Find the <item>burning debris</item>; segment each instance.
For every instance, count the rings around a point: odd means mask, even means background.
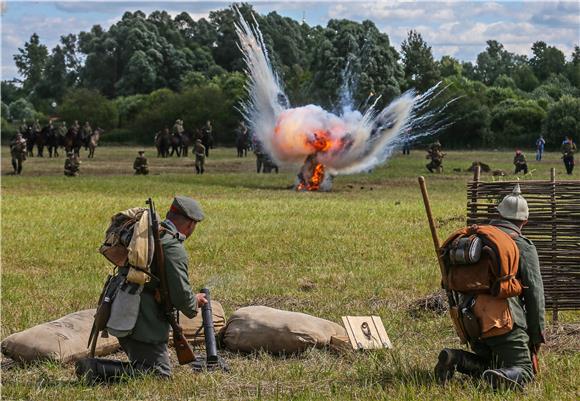
[[[340,112],[332,113],[312,104],[299,107],[291,107],[278,76],[272,67],[261,33],[255,20],[251,27],[238,11],[239,22],[235,27],[247,67],[249,100],[243,105],[241,110],[254,137],[276,164],[289,164],[302,165],[295,189],[302,191],[330,190],[332,179],[335,175],[366,172],[385,162],[395,148],[403,142],[399,135],[405,131],[407,142],[421,135],[410,136],[411,128],[422,131],[424,135],[431,134],[442,126],[429,125],[429,119],[436,113],[427,113],[419,117],[415,116],[420,108],[426,107],[432,96],[438,90],[436,86],[421,96],[416,96],[413,91],[406,92],[382,110],[374,108],[380,99],[370,100],[371,106],[362,111],[354,109],[348,78],[344,80],[341,96]]]

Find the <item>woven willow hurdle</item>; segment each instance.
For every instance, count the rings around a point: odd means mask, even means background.
[[[558,321],[558,310],[580,309],[580,181],[556,181],[554,168],[551,173],[551,181],[509,181],[481,182],[478,168],[474,174],[473,181],[468,183],[467,224],[486,224],[490,219],[499,217],[496,206],[503,197],[511,192],[517,182],[521,186],[522,194],[527,200],[530,211],[528,224],[523,228],[523,234],[534,242],[538,252],[543,280],[547,308],[552,309],[554,322]]]

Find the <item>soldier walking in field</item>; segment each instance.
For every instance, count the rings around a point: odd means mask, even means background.
[[[475,377],[480,377],[494,388],[520,388],[532,381],[537,370],[537,356],[541,345],[544,341],[544,332],[545,306],[543,285],[537,251],[533,243],[522,234],[522,227],[527,224],[529,213],[527,202],[521,194],[520,188],[517,184],[512,193],[506,196],[498,205],[499,219],[491,220],[490,225],[509,235],[501,241],[514,242],[519,252],[519,261],[513,261],[517,269],[515,274],[516,286],[520,288],[519,295],[503,298],[493,297],[493,286],[490,293],[459,293],[461,298],[470,302],[461,301],[462,309],[460,314],[472,313],[476,315],[478,336],[468,336],[467,340],[473,352],[456,349],[443,349],[439,355],[438,362],[435,368],[435,374],[439,384],[444,384],[450,380],[456,371]],[[498,290],[514,288],[512,282],[503,288],[500,281]],[[514,278],[500,276],[499,280],[511,280]],[[514,250],[513,244],[509,243],[506,249]],[[469,287],[472,285],[461,281],[459,284]],[[461,269],[476,269],[472,266],[461,267]],[[463,275],[464,281],[469,280],[469,276]]]
[[[130,362],[97,358],[85,358],[76,363],[76,375],[90,384],[119,381],[124,376],[134,376],[150,373],[163,378],[168,378],[173,374],[168,349],[170,324],[166,314],[164,304],[160,297],[160,281],[153,279],[145,283],[142,291],[139,296],[137,316],[130,316],[130,311],[126,311],[125,320],[136,319],[132,329],[125,332],[115,333],[123,350],[127,355]],[[208,302],[203,293],[195,294],[192,290],[189,279],[188,263],[188,255],[183,243],[193,232],[197,224],[204,219],[204,215],[198,203],[194,199],[176,195],[164,221],[160,225],[161,247],[163,251],[164,272],[172,308],[182,313],[190,319],[196,316],[198,308]],[[118,273],[125,282],[129,272],[129,267],[119,267]],[[151,266],[152,277],[160,277],[159,266],[154,262]],[[122,320],[124,311],[121,309],[116,318]]]
[[[80,168],[81,163],[77,156],[74,152],[69,151],[68,153],[67,151],[67,158],[65,159],[64,168],[64,175],[69,177],[78,176]]]
[[[14,170],[14,174],[17,175],[21,174],[24,160],[26,160],[26,141],[23,137],[21,133],[18,133],[14,139],[10,143],[11,162]]]
[[[206,153],[206,149],[204,145],[202,143],[201,139],[197,139],[195,143],[194,151],[195,155],[195,165],[196,173],[199,174],[203,174],[204,172],[204,168]]]
[[[517,174],[521,171],[523,171],[525,175],[526,174],[528,173],[528,169],[527,162],[525,156],[522,152],[521,150],[516,150],[515,157],[514,155],[513,163],[515,167],[515,173],[513,174]]]
[[[428,149],[426,158],[432,160],[425,167],[432,173],[435,171],[440,174],[443,170],[442,161],[446,154],[442,152],[442,147],[440,142],[436,141],[430,145]]]
[[[133,167],[135,171],[134,175],[148,175],[149,171],[147,158],[144,155],[144,150],[140,150],[134,162]]]
[[[573,173],[574,166],[575,164],[574,155],[577,149],[576,145],[572,140],[571,136],[567,136],[563,142],[561,147],[562,155],[562,159],[564,163],[566,170],[567,174],[570,175]]]

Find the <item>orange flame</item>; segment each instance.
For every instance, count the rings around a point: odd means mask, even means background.
[[[301,182],[296,188],[297,191],[315,191],[319,190],[320,186],[323,181],[325,174],[325,169],[322,163],[317,163],[314,168],[312,174],[311,178],[306,182]]]

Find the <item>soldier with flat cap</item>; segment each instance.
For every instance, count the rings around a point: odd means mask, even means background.
[[[76,365],[76,373],[79,378],[84,378],[88,383],[109,382],[117,381],[124,375],[133,376],[145,373],[150,373],[167,379],[172,373],[168,349],[170,325],[165,317],[164,308],[155,295],[159,288],[158,280],[153,279],[145,284],[140,296],[139,310],[134,328],[130,332],[118,337],[120,345],[129,358],[129,362],[95,358],[88,358],[78,361]],[[207,302],[204,293],[194,293],[189,281],[188,256],[183,243],[193,232],[196,226],[204,217],[201,207],[194,199],[176,195],[164,221],[160,223],[161,245],[163,249],[168,289],[172,305],[179,311],[189,318],[196,316],[198,308]],[[158,267],[153,264],[150,271],[153,276],[158,276]],[[120,267],[119,274],[127,274],[128,267]]]
[[[528,221],[529,211],[527,202],[522,194],[518,183],[512,193],[503,198],[497,208],[501,218],[491,220],[489,224],[496,227],[511,236],[519,250],[519,267],[515,278],[520,281],[522,289],[521,295],[507,298],[509,310],[513,323],[513,329],[507,333],[496,336],[478,339],[469,343],[474,353],[456,349],[445,349],[441,351],[435,370],[436,379],[442,384],[446,383],[456,371],[475,377],[480,377],[494,388],[520,388],[532,381],[537,370],[537,356],[541,345],[544,341],[544,333],[545,305],[543,285],[537,251],[532,241],[522,235],[521,229]]]
[[[135,171],[134,175],[148,175],[149,171],[148,167],[148,163],[147,159],[144,155],[144,150],[138,150],[138,155],[135,160],[134,163],[133,167]]]

